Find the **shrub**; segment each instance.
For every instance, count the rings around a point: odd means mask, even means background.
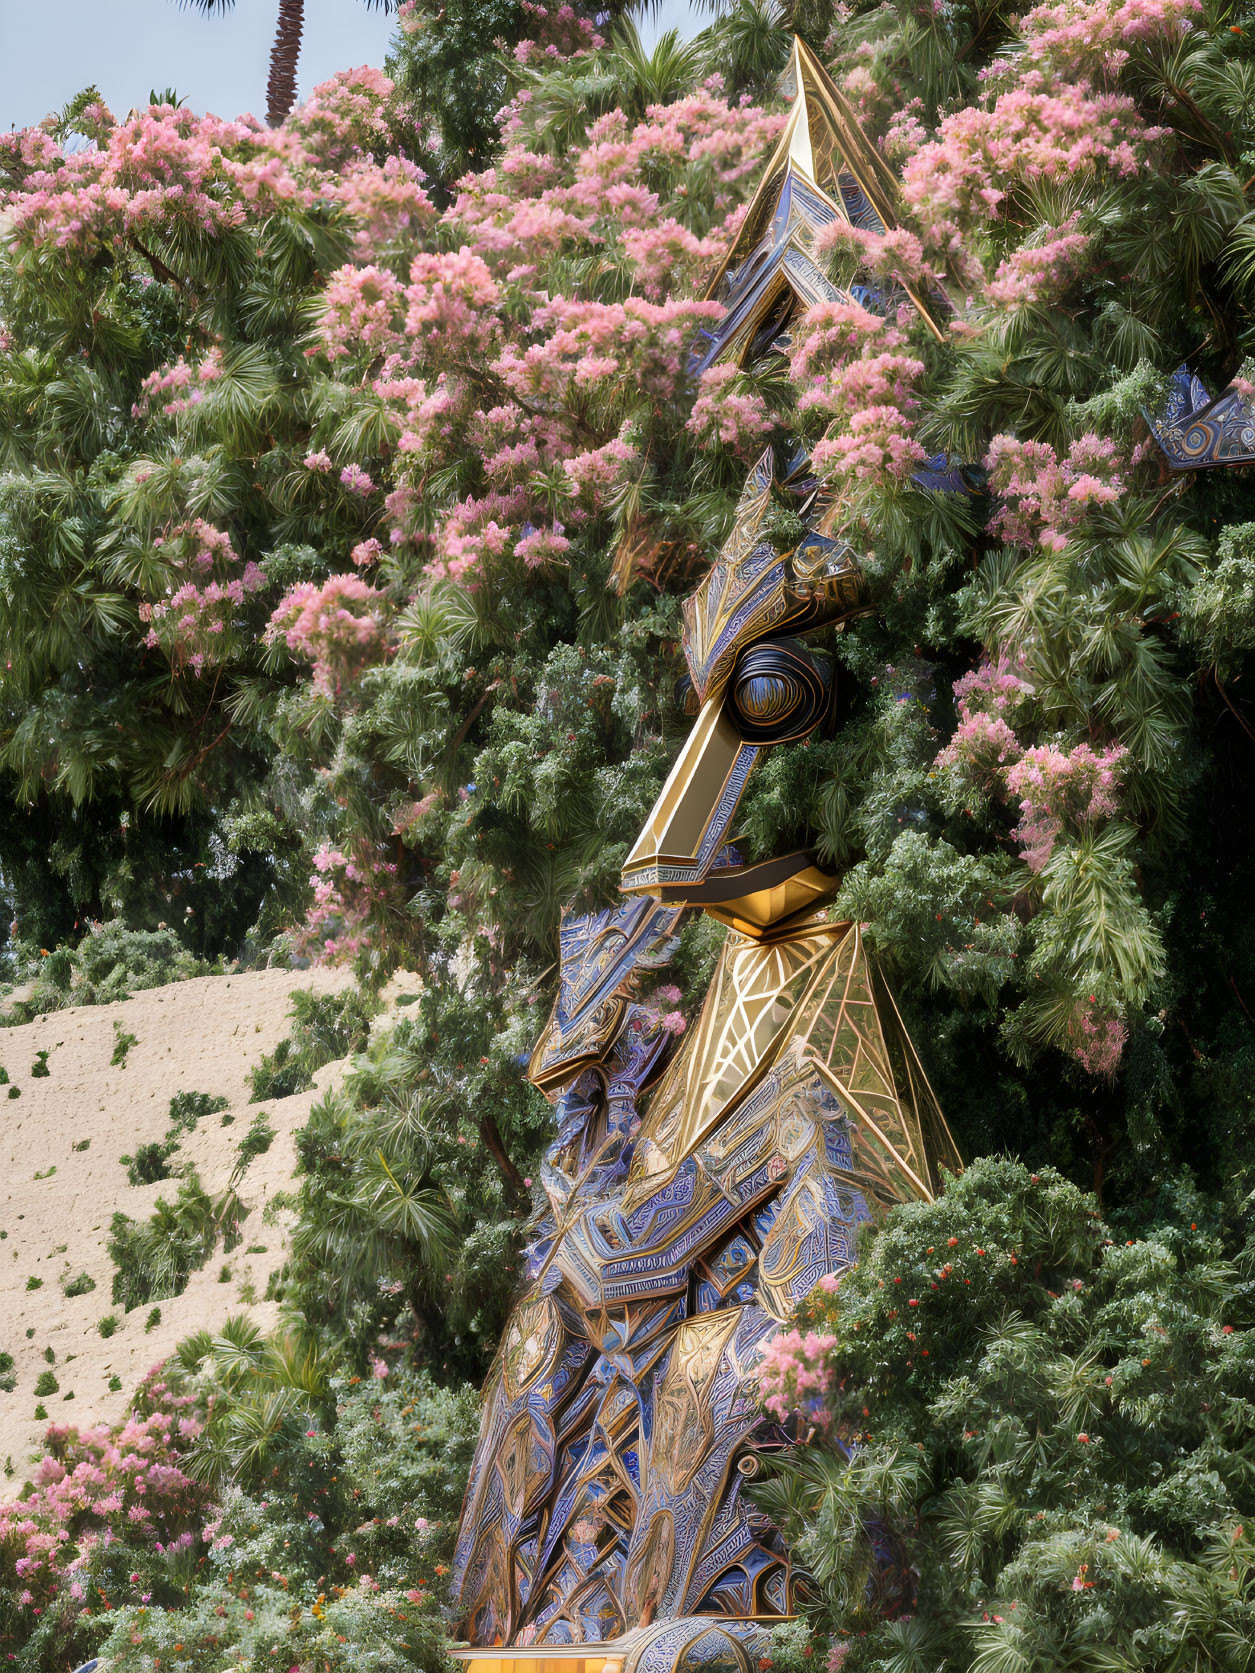
[[[192,1132],[200,1119],[226,1109],[230,1100],[222,1096],[196,1091],[177,1092],[171,1099],[169,1105],[169,1116],[172,1134],[175,1130]]]
[[[151,1374],[136,1395],[136,1414],[115,1429],[105,1425],[84,1429],[53,1423],[45,1437],[46,1453],[20,1499],[0,1505],[0,1632],[21,1650],[18,1666],[43,1673],[76,1666],[92,1655],[100,1635],[85,1596],[139,1602],[142,1592],[151,1594],[159,1606],[181,1596],[182,1568],[197,1547],[206,1493],[182,1468],[183,1452],[199,1430],[188,1397],[175,1395],[157,1374]]]
[[[31,1065],[30,1074],[31,1078],[46,1078],[51,1074],[48,1065],[48,1058],[50,1054],[48,1050],[41,1050],[37,1052],[35,1063]]]
[[[253,1159],[268,1152],[276,1135],[276,1129],[270,1125],[265,1112],[258,1112],[253,1118],[247,1131],[237,1147],[237,1159],[231,1178],[232,1185],[238,1183]]]
[[[1210,1236],[1179,1220],[1152,1239],[1115,1243],[1087,1197],[1053,1171],[986,1159],[976,1163],[936,1201],[900,1207],[863,1246],[858,1264],[833,1293],[815,1292],[800,1321],[806,1331],[769,1358],[764,1381],[784,1406],[801,1404],[833,1437],[858,1441],[852,1453],[830,1443],[796,1457],[761,1494],[819,1587],[822,1623],[850,1648],[848,1668],[1070,1666],[1100,1639],[1112,1669],[1245,1668],[1255,1626],[1255,1492],[1247,1462],[1255,1443],[1255,1321],[1251,1293]],[[878,1589],[901,1619],[875,1624],[867,1604]],[[815,1385],[799,1402],[799,1377]]]
[[[309,1087],[318,1068],[362,1049],[369,1036],[370,1021],[379,1009],[379,1001],[370,995],[352,989],[342,994],[317,995],[311,990],[295,990],[292,995],[292,1027],[290,1033],[250,1071],[251,1103],[290,1096]]]
[[[111,1338],[118,1328],[118,1318],[111,1314],[102,1317],[98,1322],[97,1327],[100,1336],[105,1339]]]
[[[139,1146],[134,1156],[124,1155],[119,1158],[120,1165],[126,1165],[128,1181],[133,1186],[155,1183],[171,1177],[171,1171],[168,1165],[169,1158],[178,1147],[177,1142],[167,1141],[153,1141]]]
[[[26,1281],[25,1288],[27,1292],[36,1291],[41,1288],[43,1284],[43,1279],[31,1274]]]
[[[115,1019],[113,1026],[115,1037],[114,1045],[110,1060],[111,1066],[125,1066],[129,1051],[138,1041],[138,1037],[124,1029],[121,1023]]]
[[[13,1356],[6,1352],[0,1351],[0,1392],[13,1392],[16,1386],[16,1377]]]
[[[204,1560],[190,1571],[187,1595],[163,1598],[163,1609],[137,1607],[134,1590],[124,1589],[100,1651],[123,1673],[137,1673],[168,1656],[194,1673],[219,1673],[226,1641],[234,1655],[271,1663],[270,1646],[280,1641],[289,1664],[339,1672],[396,1673],[415,1666],[437,1673],[447,1670],[440,1612],[448,1551],[477,1427],[475,1391],[438,1389],[425,1374],[397,1370],[382,1379],[335,1378],[330,1389],[296,1405],[296,1420],[272,1435],[254,1493],[227,1482],[219,1489],[219,1511],[205,1529]],[[217,1343],[205,1334],[180,1344],[180,1357],[214,1395],[215,1420],[195,1445],[212,1453],[234,1433],[243,1445],[258,1423],[239,1421],[241,1412],[274,1413],[281,1388],[295,1389],[294,1377],[308,1382],[311,1365],[291,1343],[262,1337],[242,1320],[233,1320]],[[248,1365],[247,1388],[237,1380]]]
[[[160,1610],[126,1607],[108,1619],[109,1633],[100,1647],[113,1673],[146,1673],[156,1664],[177,1666],[181,1673],[222,1673],[221,1645],[230,1643],[235,1666],[278,1666],[270,1651],[281,1642],[288,1664],[319,1669],[319,1673],[398,1673],[420,1667],[427,1673],[452,1673],[438,1612],[429,1593],[412,1584],[393,1590],[379,1589],[368,1575],[365,1582],[321,1593],[311,1580],[298,1589],[265,1579],[250,1587],[246,1598],[233,1591],[218,1564],[211,1584],[201,1588],[184,1608]],[[247,1540],[230,1551],[251,1554],[256,1542]],[[287,1552],[280,1553],[288,1571]]]
[[[340,1541],[339,1553],[353,1552],[356,1565],[395,1585],[404,1583],[414,1544],[411,1531],[420,1515],[426,1521],[425,1544],[439,1554],[451,1550],[479,1426],[477,1390],[470,1384],[441,1387],[426,1373],[398,1366],[384,1376],[353,1382],[343,1376],[331,1380],[336,1400],[334,1434],[345,1491],[369,1513]]]
[[[60,946],[44,959],[28,955],[36,983],[29,997],[12,1005],[2,1019],[9,1024],[27,1023],[38,1015],[70,1006],[105,1004],[127,999],[132,993],[207,973],[211,967],[190,953],[171,930],[136,931],[116,922],[92,929],[74,947]]]
[[[63,1293],[68,1299],[91,1293],[97,1287],[95,1279],[85,1272],[83,1272],[62,1286]]]
[[[40,1373],[37,1379],[34,1392],[40,1398],[53,1394],[59,1391],[60,1386],[54,1372],[49,1369]]]
[[[193,1169],[181,1183],[173,1205],[160,1197],[148,1221],[136,1221],[117,1211],[113,1217],[108,1249],[115,1266],[112,1288],[112,1300],[130,1310],[139,1305],[180,1295],[192,1271],[202,1268],[212,1252],[218,1231],[214,1206]]]

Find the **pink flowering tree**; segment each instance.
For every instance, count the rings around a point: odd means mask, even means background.
[[[82,1429],[67,1423],[51,1423],[44,1438],[45,1452],[24,1495],[0,1506],[0,1630],[11,1643],[31,1636],[43,1654],[75,1654],[94,1642],[112,1609],[182,1584],[184,1571],[194,1563],[209,1494],[187,1471],[188,1455],[202,1429],[191,1396],[174,1392],[157,1368],[150,1373],[136,1399],[136,1414],[115,1428],[103,1423]]]
[[[165,867],[169,893],[222,853],[256,891],[233,908],[232,932],[291,930],[303,956],[354,956],[366,975],[407,957],[506,1006],[507,972],[548,968],[559,907],[603,902],[687,724],[678,706],[680,607],[728,530],[747,461],[776,436],[808,449],[823,515],[864,571],[869,611],[827,646],[840,664],[841,730],[777,752],[752,781],[741,814],[755,856],[806,846],[846,874],[842,899],[956,1052],[939,1088],[947,1107],[995,1084],[1008,1101],[1045,1050],[1105,1109],[1086,1142],[1093,1163],[1120,1136],[1119,1077],[1138,1052],[1172,1049],[1181,1077],[1211,1023],[1171,997],[1207,986],[1170,975],[1191,953],[1170,903],[1176,878],[1235,818],[1197,825],[1201,781],[1235,784],[1207,754],[1217,705],[1241,734],[1247,718],[1227,687],[1247,651],[1245,546],[1212,563],[1239,474],[1165,481],[1141,416],[1182,358],[1217,390],[1241,367],[1250,249],[1239,33],[1188,0],[1066,0],[965,33],[950,12],[832,11],[812,34],[864,134],[902,184],[896,227],[837,215],[812,252],[845,297],[798,313],[762,361],[690,374],[691,343],[721,312],[706,294],[787,114],[773,81],[788,41],[739,8],[696,44],[653,53],[575,9],[536,5],[470,22],[417,2],[403,9],[393,79],[369,68],[333,77],[276,131],[159,106],[117,120],[97,102],[0,141],[8,243],[0,301],[5,431],[24,468],[0,487],[4,553],[39,554],[38,587],[0,589],[13,722],[0,738],[15,805],[97,822],[66,874],[96,916],[140,874],[150,815],[195,824],[201,848]],[[800,535],[799,507],[781,495],[768,536],[783,553]],[[1073,1093],[1035,1094],[1042,1143]],[[470,72],[431,91],[458,30]],[[5,868],[31,850],[0,831]]]

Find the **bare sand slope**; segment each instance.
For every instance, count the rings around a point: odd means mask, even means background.
[[[266,971],[205,977],[141,993],[122,1003],[54,1012],[27,1025],[0,1030],[0,1060],[21,1097],[0,1086],[0,1349],[14,1356],[16,1390],[0,1393],[0,1467],[10,1455],[19,1481],[46,1425],[35,1417],[37,1377],[51,1368],[60,1389],[42,1399],[49,1420],[85,1423],[119,1419],[135,1384],[186,1335],[199,1328],[217,1329],[228,1314],[245,1310],[263,1328],[275,1323],[276,1305],[263,1299],[270,1275],[284,1260],[285,1215],[263,1223],[266,1201],[289,1186],[295,1159],[293,1135],[340,1066],[327,1065],[310,1092],[249,1106],[248,1071],[287,1034],[292,990],[340,991],[353,981],[346,971]],[[174,1199],[178,1178],[132,1187],[118,1157],[167,1134],[170,1098],[180,1091],[224,1095],[234,1121],[224,1127],[220,1113],[202,1118],[170,1162],[173,1169],[191,1161],[211,1197],[226,1185],[251,1118],[262,1108],[278,1133],[268,1153],[252,1159],[239,1190],[248,1210],[241,1245],[225,1258],[220,1246],[179,1297],[160,1302],[161,1321],[146,1332],[149,1306],[126,1313],[111,1300],[113,1266],[105,1247],[114,1211],[145,1219],[159,1196]],[[116,1022],[137,1038],[122,1067],[111,1065]],[[96,1281],[91,1292],[66,1298],[62,1288],[83,1272]],[[119,1319],[115,1335],[102,1339],[97,1322],[110,1313]],[[45,1049],[49,1074],[33,1079],[30,1070]]]

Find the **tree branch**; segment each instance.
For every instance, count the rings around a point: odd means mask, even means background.
[[[136,251],[149,265],[154,275],[160,282],[172,285],[182,293],[187,293],[187,283],[161,260],[155,253],[148,249],[133,232],[130,236],[130,243]]]
[[[507,1184],[520,1196],[526,1196],[527,1188],[518,1169],[509,1156],[492,1113],[484,1112],[479,1118],[479,1130],[485,1146],[491,1154]]]

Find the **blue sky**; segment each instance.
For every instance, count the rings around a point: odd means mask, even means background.
[[[263,115],[265,85],[277,0],[237,0],[231,13],[208,19],[169,0],[0,0],[0,128],[30,124],[61,105],[87,84],[95,83],[117,116],[146,101],[150,89],[175,88],[193,108],[229,118],[250,110]],[[393,27],[393,20],[355,0],[307,0],[305,37],[300,70],[300,96],[336,70],[365,63],[382,65]],[[706,20],[693,21],[689,0],[664,0],[659,19],[643,21],[642,33],[651,38],[661,28],[679,25],[689,35]]]

